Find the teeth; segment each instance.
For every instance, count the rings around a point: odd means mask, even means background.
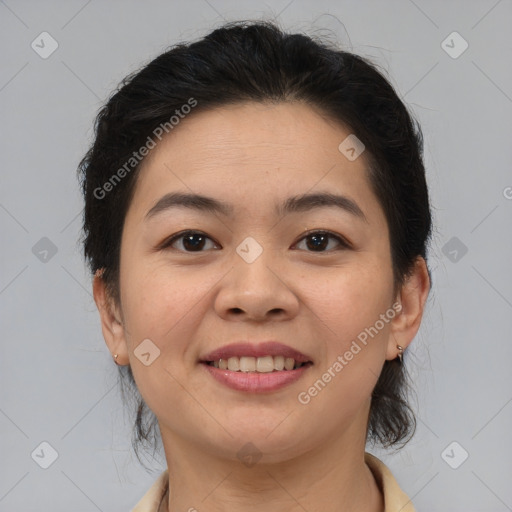
[[[278,371],[279,371],[283,370],[285,366],[284,357],[285,356],[274,356],[273,360],[274,362],[274,369]]]
[[[274,369],[274,361],[272,356],[264,356],[266,357],[261,357],[257,358],[256,363],[256,369],[258,372],[267,373],[272,372]]]
[[[256,358],[252,357],[241,357],[239,360],[240,371],[245,372],[252,372],[256,371]],[[233,359],[239,359],[235,357],[234,357]]]
[[[296,363],[293,358],[286,358],[283,356],[275,356],[267,355],[269,356],[258,357],[258,358],[246,356],[238,357],[234,356],[227,359],[221,359],[208,363],[216,368],[233,371],[269,373],[275,371],[290,370],[301,367],[304,363]]]
[[[227,360],[228,368],[229,370],[234,371],[239,371],[240,369],[240,361],[238,357],[232,357]]]

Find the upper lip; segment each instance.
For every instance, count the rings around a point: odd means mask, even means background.
[[[274,341],[266,341],[257,343],[245,342],[238,342],[229,344],[214,350],[199,359],[202,361],[217,361],[220,359],[228,359],[231,357],[241,357],[245,356],[249,357],[278,356],[282,356],[292,358],[297,362],[312,362],[311,358],[295,349],[281,343]]]

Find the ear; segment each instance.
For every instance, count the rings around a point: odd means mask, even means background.
[[[96,272],[93,281],[93,296],[100,315],[102,331],[105,341],[112,355],[118,354],[117,362],[120,366],[129,364],[128,351],[125,336],[125,330],[123,324],[122,317],[118,308],[108,294],[105,283],[102,277],[102,268]]]
[[[401,304],[401,308],[391,322],[391,326],[390,335],[387,348],[386,359],[391,360],[397,358],[399,351],[396,346],[399,345],[405,350],[413,340],[420,326],[425,304],[427,299],[430,288],[430,279],[426,263],[423,257],[417,257],[413,271],[404,284],[398,294],[397,301]]]

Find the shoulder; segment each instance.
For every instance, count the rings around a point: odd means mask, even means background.
[[[140,500],[130,512],[158,512],[162,499],[167,490],[168,484],[168,468],[161,473],[153,484]]]
[[[406,494],[402,490],[388,467],[382,461],[372,454],[365,452],[365,461],[372,472],[376,481],[379,486],[384,497],[385,508],[385,512],[415,512],[412,502]]]

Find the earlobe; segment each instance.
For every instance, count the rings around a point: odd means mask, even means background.
[[[423,257],[418,256],[415,263],[413,270],[400,290],[397,300],[401,304],[401,308],[391,322],[391,329],[386,356],[386,360],[392,360],[398,357],[400,352],[398,346],[402,348],[404,352],[413,340],[419,329],[430,287],[430,279],[426,263]]]
[[[93,296],[100,316],[102,332],[106,343],[112,355],[117,354],[115,362],[120,365],[128,364],[128,351],[125,336],[125,332],[121,316],[114,302],[108,295],[105,283],[102,277],[102,268],[96,272],[93,281]]]

